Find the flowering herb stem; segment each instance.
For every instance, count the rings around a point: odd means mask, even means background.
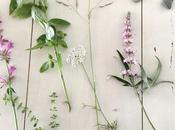
[[[15,122],[16,128],[16,130],[19,130],[18,124],[18,120],[17,115],[15,102],[13,98],[13,89],[11,85],[11,81],[9,81],[8,85],[8,89],[7,94],[9,95],[11,104],[12,106],[13,111],[14,115]],[[10,73],[8,67],[8,61],[5,61],[6,66],[9,77],[10,77]],[[10,79],[9,78],[9,80],[10,80]]]
[[[60,68],[59,63],[60,65],[59,60],[58,53],[59,55],[59,53],[57,48],[55,46],[54,49],[55,55],[57,59],[58,64],[57,62],[58,69],[61,75],[61,79],[63,86],[66,99],[65,104],[66,102],[69,108],[69,111],[71,111],[71,107],[70,100],[68,94],[66,85],[64,77],[62,70],[62,68]]]

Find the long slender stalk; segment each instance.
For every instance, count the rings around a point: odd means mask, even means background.
[[[18,121],[16,109],[15,102],[14,103],[12,92],[10,90],[10,99],[12,106],[15,120],[16,130],[19,130],[18,125]],[[9,85],[9,89],[11,89],[11,85]]]
[[[15,103],[13,99],[13,94],[11,90],[12,89],[11,85],[11,81],[9,81],[9,85],[8,86],[9,92],[10,100],[12,107],[14,115],[15,122],[16,130],[19,130],[18,124],[18,120],[17,116],[16,107]],[[8,62],[6,61],[5,60],[7,71],[10,78],[10,74],[8,70]]]
[[[89,35],[88,36],[89,40],[90,52],[91,67],[92,77],[94,89],[93,90],[95,98],[95,105],[96,117],[97,129],[100,130],[99,121],[98,105],[97,102],[98,102],[96,96],[96,86],[95,77],[93,65],[93,57],[92,46],[91,31],[91,21],[90,16],[91,4],[91,0],[89,0],[88,6],[88,10],[89,14],[88,15],[88,29]]]
[[[63,86],[66,99],[65,103],[67,103],[69,109],[69,113],[71,110],[71,106],[69,96],[68,94],[66,85],[63,73],[61,68],[58,66],[58,69],[61,75],[61,79]],[[59,62],[58,53],[57,49],[55,48],[57,47],[54,47],[55,55],[57,59],[57,63],[58,61]],[[58,64],[59,64],[59,63],[58,63]]]
[[[140,96],[138,92],[136,91],[137,96],[142,107],[142,109],[147,119],[153,130],[157,130],[156,129],[153,124],[147,113],[145,108],[143,104],[141,98],[140,100]]]
[[[112,126],[111,125],[103,111],[99,102],[98,97],[94,88],[93,83],[92,83],[88,74],[84,65],[82,64],[81,64],[87,78],[90,84],[90,85],[94,92],[97,103],[98,107],[97,111],[98,109],[101,113],[103,117],[108,124],[108,125]]]

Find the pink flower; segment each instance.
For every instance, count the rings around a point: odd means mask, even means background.
[[[132,47],[126,47],[124,50],[126,54],[130,55],[134,55],[135,51]]]
[[[7,85],[7,81],[4,77],[0,76],[0,84],[1,84],[0,88],[1,88]]]
[[[14,46],[12,42],[8,40],[4,39],[1,35],[0,40],[0,59],[2,60],[6,60],[8,62],[10,59],[11,53],[11,49],[15,47]]]
[[[9,65],[8,68],[8,72],[11,77],[13,77],[16,71],[16,67],[12,65]]]
[[[14,48],[14,46],[12,42],[10,41],[8,41],[7,46],[7,50],[12,50],[10,49]]]
[[[134,65],[138,64],[137,61],[134,57],[128,57],[126,58],[125,58],[123,62],[130,64],[134,64]]]

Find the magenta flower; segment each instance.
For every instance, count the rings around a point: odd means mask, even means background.
[[[13,65],[9,65],[8,68],[8,72],[11,77],[13,77],[16,71],[16,67]]]
[[[8,83],[7,84],[7,79],[2,76],[0,76],[0,84],[1,84],[0,88],[1,88],[7,85]]]
[[[14,46],[12,42],[6,39],[4,39],[1,35],[0,40],[0,60],[4,60],[8,62],[9,62],[9,61],[11,57],[11,49],[15,47]]]

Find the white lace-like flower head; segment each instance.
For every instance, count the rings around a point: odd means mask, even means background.
[[[75,48],[73,48],[70,52],[70,53],[67,58],[66,60],[68,64],[69,63],[74,67],[75,67],[80,64],[84,62],[86,58],[86,51],[85,47],[81,45],[82,46],[79,46]]]

